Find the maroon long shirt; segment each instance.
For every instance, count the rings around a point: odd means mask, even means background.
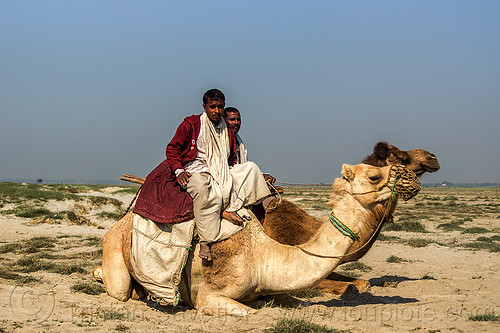
[[[197,140],[200,130],[201,124],[200,115],[193,115],[185,118],[178,128],[174,136],[166,148],[166,159],[162,162],[147,176],[137,199],[133,212],[141,215],[158,223],[176,223],[186,221],[194,218],[193,207],[193,202],[188,192],[177,183],[174,171],[177,169],[183,169],[185,165],[196,158],[197,154]],[[230,155],[228,159],[228,165],[233,166],[237,160],[236,150],[237,146],[235,137],[233,132],[230,128],[228,132],[230,143]]]

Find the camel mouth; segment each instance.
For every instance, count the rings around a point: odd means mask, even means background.
[[[438,166],[426,166],[426,171],[430,173],[432,173],[438,171],[440,169],[440,165],[436,165]]]

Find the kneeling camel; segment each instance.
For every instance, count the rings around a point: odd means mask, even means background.
[[[206,314],[225,313],[235,315],[245,315],[254,310],[240,302],[255,300],[259,295],[269,295],[280,294],[312,287],[318,284],[338,266],[355,241],[355,237],[367,239],[376,232],[385,215],[393,212],[395,205],[390,178],[395,179],[391,167],[375,167],[364,164],[342,166],[342,178],[337,178],[332,187],[333,191],[331,200],[332,212],[344,227],[336,228],[333,223],[323,223],[312,237],[304,244],[292,246],[279,243],[267,236],[258,220],[254,217],[243,230],[234,236],[213,246],[213,263],[203,262],[198,256],[199,246],[194,243],[194,250],[190,253],[181,282],[179,286],[183,303],[189,305]],[[123,301],[130,297],[134,273],[130,266],[130,238],[132,227],[132,217],[130,213],[117,222],[104,237],[103,248],[102,268],[95,269],[94,276],[103,282],[109,295]],[[345,230],[349,230],[346,237]]]

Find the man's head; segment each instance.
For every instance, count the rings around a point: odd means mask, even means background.
[[[206,112],[208,117],[214,124],[218,124],[223,114],[225,103],[225,96],[220,90],[216,89],[209,89],[203,96],[203,107]]]
[[[224,109],[224,118],[227,124],[233,131],[236,135],[239,132],[241,124],[241,118],[239,110],[233,107],[228,107]]]

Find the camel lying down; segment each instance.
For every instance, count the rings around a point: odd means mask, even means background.
[[[316,232],[306,243],[294,246],[281,244],[267,236],[258,220],[253,216],[245,229],[229,239],[213,245],[213,263],[203,261],[198,257],[199,245],[195,243],[187,261],[179,288],[183,303],[193,307],[205,314],[214,314],[225,313],[235,315],[246,315],[255,310],[240,302],[252,301],[261,295],[275,295],[309,288],[317,285],[335,269],[358,241],[356,239],[366,240],[378,232],[380,224],[386,215],[394,211],[397,194],[392,191],[394,187],[397,193],[404,187],[416,194],[420,188],[419,182],[399,184],[400,180],[416,175],[406,168],[380,167],[360,164],[358,165],[343,165],[342,172],[343,177],[335,179],[331,200],[332,214],[338,222],[321,224]],[[106,234],[103,241],[102,267],[95,269],[94,276],[103,282],[109,295],[123,301],[127,301],[131,294],[134,273],[130,263],[130,245],[132,225],[132,215],[128,214],[114,225]],[[396,173],[405,174],[402,178]]]
[[[305,211],[293,203],[283,200],[280,204],[275,206],[271,205],[267,212],[263,225],[268,236],[282,244],[297,245],[305,243],[316,233],[323,222],[311,216]],[[405,151],[381,141],[374,146],[372,153],[363,159],[362,163],[380,167],[390,165],[403,165],[415,173],[419,177],[427,172],[432,173],[440,170],[440,165],[436,156],[427,150],[421,149],[414,149]],[[367,291],[370,287],[368,280],[352,278],[335,273],[331,273],[318,287],[322,290],[337,295],[343,295],[349,293]],[[358,260],[369,250],[377,238],[379,233],[375,233],[367,245],[365,239],[361,243],[365,244],[362,249],[356,242],[349,251],[350,255],[343,257],[342,263]],[[385,222],[390,221],[392,216],[388,215]]]

